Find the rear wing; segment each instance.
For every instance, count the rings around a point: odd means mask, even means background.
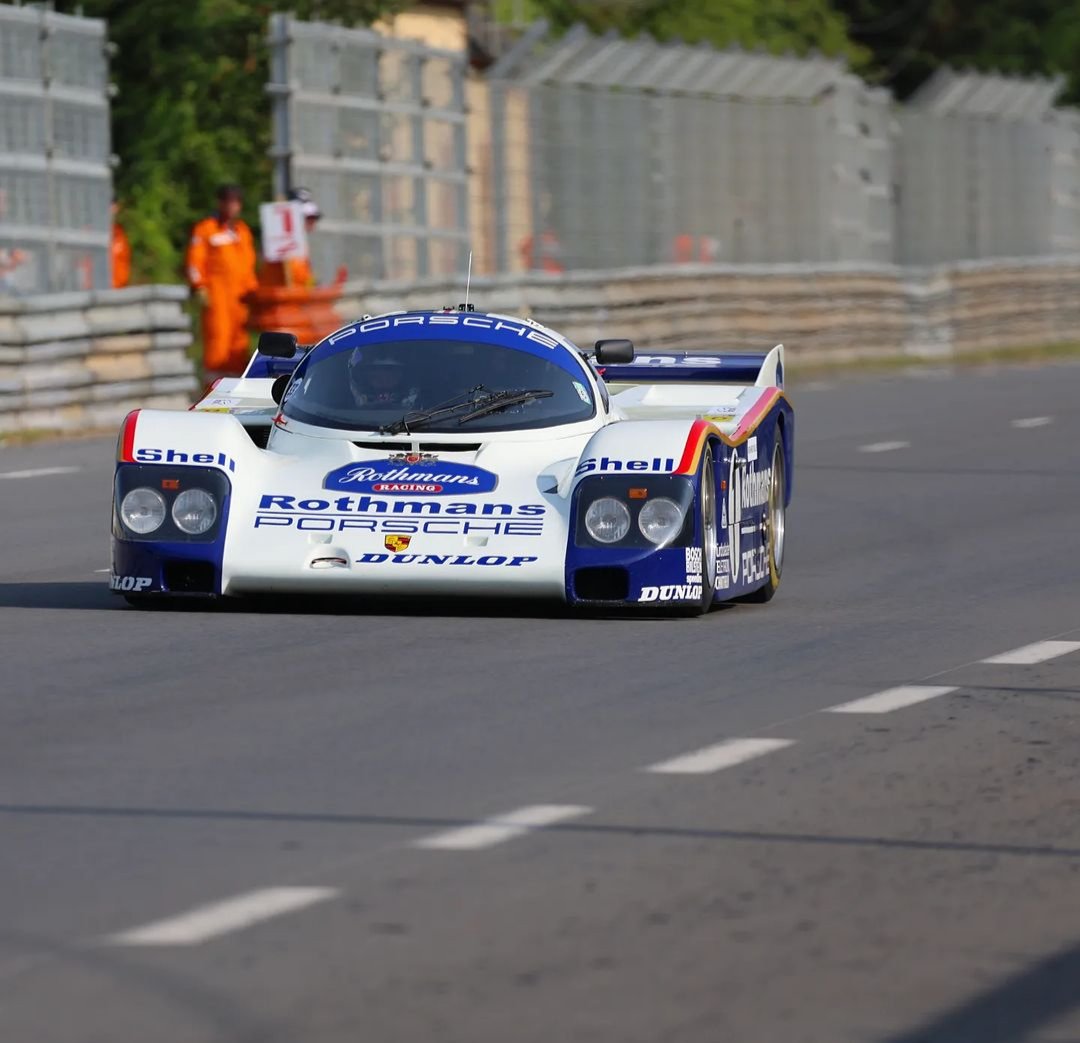
[[[636,356],[631,363],[599,366],[598,370],[607,384],[631,385],[671,383],[698,384],[726,384],[784,388],[784,348],[781,343],[765,354],[755,353],[711,354],[703,353],[659,353]]]

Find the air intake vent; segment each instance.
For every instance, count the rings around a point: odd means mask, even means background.
[[[587,567],[575,571],[573,580],[574,592],[577,599],[584,601],[609,602],[625,602],[629,596],[629,574],[625,568],[613,567]]]
[[[211,594],[216,593],[216,571],[213,563],[187,560],[173,560],[165,562],[163,571],[164,585],[169,591],[176,593],[190,593]]]
[[[443,442],[418,442],[415,451],[423,453],[478,452],[483,443]],[[406,452],[413,451],[415,445],[411,442],[363,441],[355,441],[353,444],[360,448],[377,451],[385,451]]]
[[[353,444],[360,448],[377,451],[410,451],[413,445],[409,442],[369,441],[371,442],[359,441],[355,441]]]
[[[273,425],[267,424],[265,425],[251,425],[244,427],[252,441],[257,447],[265,449],[267,445],[270,433]]]

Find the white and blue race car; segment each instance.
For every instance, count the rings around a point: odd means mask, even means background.
[[[779,586],[784,558],[786,509],[791,496],[794,420],[784,387],[782,345],[765,354],[656,354],[635,357],[629,340],[600,340],[589,353],[533,321],[461,308],[367,316],[306,348],[288,334],[264,334],[242,378],[220,380],[187,412],[139,410],[128,415],[119,437],[114,487],[111,588],[137,606],[177,597],[222,597],[290,593],[377,598],[381,595],[500,596],[558,599],[575,606],[700,613],[723,600],[769,601]]]

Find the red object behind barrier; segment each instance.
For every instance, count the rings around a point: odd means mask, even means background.
[[[319,287],[289,286],[261,286],[246,297],[250,310],[247,327],[254,331],[279,331],[295,333],[300,343],[309,344],[316,342],[343,325],[343,321],[334,306],[341,295],[341,284]]]

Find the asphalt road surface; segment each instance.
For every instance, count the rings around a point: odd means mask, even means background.
[[[1060,365],[861,380],[796,388],[796,487],[783,588],[771,605],[730,607],[693,621],[574,619],[541,607],[374,605],[345,615],[279,604],[268,610],[137,612],[106,591],[112,439],[0,449],[0,1042],[5,1043],[849,1043],[1077,1043],[1080,1026],[1080,367]]]

